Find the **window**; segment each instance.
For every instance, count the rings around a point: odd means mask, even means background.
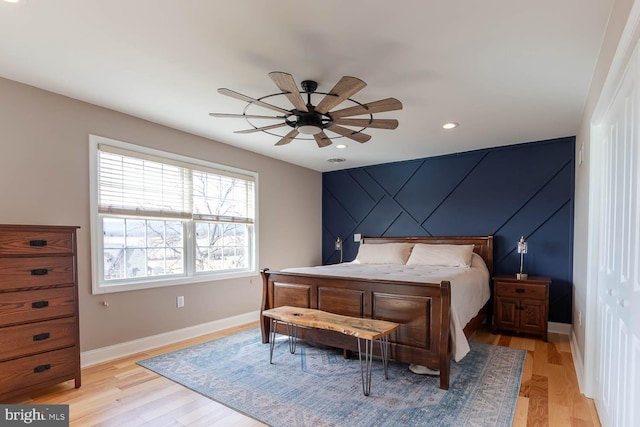
[[[256,174],[108,139],[91,135],[90,139],[92,174],[92,254],[94,280],[93,293],[111,292],[188,283],[205,280],[256,275],[255,233]]]

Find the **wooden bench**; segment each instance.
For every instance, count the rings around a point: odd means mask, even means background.
[[[272,360],[277,324],[279,322],[287,325],[290,353],[295,354],[297,339],[297,326],[334,331],[357,338],[364,396],[369,396],[371,385],[371,377],[374,341],[380,341],[382,362],[384,369],[384,378],[388,379],[387,369],[388,359],[389,335],[401,326],[397,323],[381,320],[361,318],[340,315],[315,309],[283,306],[263,311],[262,315],[270,318],[270,364]],[[361,340],[365,340],[365,359],[363,364]]]

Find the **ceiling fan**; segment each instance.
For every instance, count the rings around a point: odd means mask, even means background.
[[[301,81],[301,92],[298,88],[291,74],[280,72],[272,72],[268,74],[282,92],[257,98],[253,98],[225,88],[218,89],[219,93],[248,103],[242,114],[209,113],[211,117],[232,118],[245,118],[253,128],[234,132],[244,134],[258,132],[264,132],[281,137],[275,146],[286,145],[301,135],[312,135],[320,149],[332,144],[332,139],[343,137],[362,143],[369,141],[371,136],[361,132],[367,128],[394,129],[399,125],[396,119],[374,119],[372,113],[402,110],[402,103],[393,97],[364,104],[349,98],[365,87],[366,83],[358,78],[347,76],[342,77],[329,93],[317,92],[318,82],[311,80]],[[283,108],[263,100],[277,96],[285,96],[294,108],[290,109]],[[248,108],[254,105],[281,113],[276,116],[249,114]],[[279,120],[280,123],[263,126],[253,125],[252,119]],[[292,129],[284,136],[270,132],[275,129],[285,127]],[[331,111],[331,109],[348,100],[353,105],[336,111]],[[312,95],[325,95],[316,106],[312,105]],[[324,130],[337,134],[339,136],[329,137]],[[368,114],[369,118],[349,118]],[[353,130],[343,126],[358,128]],[[306,95],[306,101],[302,95]]]

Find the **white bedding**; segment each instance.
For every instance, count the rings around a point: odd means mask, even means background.
[[[438,283],[447,279],[451,284],[451,330],[454,358],[457,363],[471,350],[462,328],[475,316],[490,298],[489,279],[489,271],[481,257],[474,252],[471,267],[442,267],[419,265],[387,264],[366,264],[348,263],[311,267],[289,268],[282,271],[319,275],[397,280],[411,282]]]

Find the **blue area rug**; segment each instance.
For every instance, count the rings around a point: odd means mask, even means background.
[[[384,381],[381,362],[375,358],[370,397],[363,396],[359,361],[357,359],[345,360],[339,350],[319,348],[299,342],[295,356],[289,353],[286,337],[278,336],[274,350],[273,365],[269,365],[269,345],[261,342],[258,328],[141,361],[140,365],[225,405],[271,426],[427,426],[511,426],[520,384],[526,351],[471,342],[471,352],[459,363],[451,362],[450,390],[444,391],[438,388],[439,378],[416,375],[410,372],[407,365],[393,362],[389,363],[389,379]]]

